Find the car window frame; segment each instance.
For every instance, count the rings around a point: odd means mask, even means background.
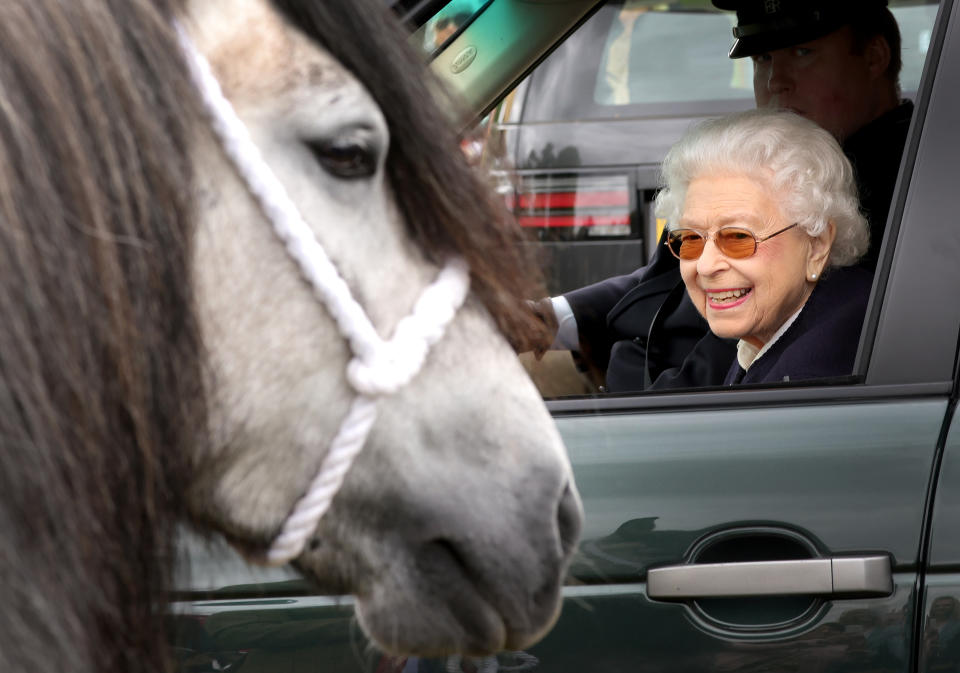
[[[951,90],[950,77],[960,77],[960,18],[948,21],[960,8],[953,0],[940,1],[893,196],[853,374],[859,382],[831,385],[818,382],[781,384],[756,388],[718,388],[678,391],[650,391],[622,394],[599,393],[591,396],[546,399],[547,408],[556,416],[589,413],[632,413],[686,408],[753,407],[906,397],[945,396],[953,391],[960,349],[960,303],[950,303],[950,291],[960,287],[960,265],[953,260],[937,258],[938,229],[948,236],[960,232],[948,217],[930,217],[929,210],[948,207],[940,197],[918,204],[918,192],[932,188],[916,175],[934,173],[944,154],[960,157],[960,134],[944,134],[950,115],[941,101],[945,98],[960,112],[960,92]],[[949,308],[945,311],[925,310],[929,296],[919,303],[916,299],[921,289]],[[919,372],[902,359],[909,354],[923,359],[925,366]],[[933,120],[929,117],[932,97],[939,99]],[[930,277],[940,281],[934,289],[929,287]],[[922,144],[924,134],[938,140]],[[916,268],[930,272],[917,279]],[[954,211],[960,212],[960,198]],[[944,139],[953,140],[944,148]]]
[[[921,202],[923,192],[930,189],[932,181],[922,176],[936,173],[936,165],[943,160],[936,154],[948,151],[947,145],[960,146],[956,133],[946,132],[944,108],[952,101],[954,107],[960,107],[960,99],[946,82],[960,70],[960,32],[955,21],[949,22],[950,15],[958,10],[953,0],[941,0],[917,96],[883,241],[880,249],[877,271],[860,341],[855,369],[866,374],[866,384],[880,385],[898,382],[897,355],[921,349],[916,334],[923,335],[922,349],[928,359],[935,354],[939,361],[939,370],[949,367],[951,379],[957,356],[960,309],[948,313],[921,309],[938,297],[943,306],[951,308],[950,287],[960,287],[960,273],[954,272],[955,263],[941,263],[936,278],[942,282],[935,288],[916,288],[916,274],[909,269],[929,268],[937,262],[939,236],[934,235],[938,229],[948,237],[957,230],[949,217],[934,217],[928,212],[944,204],[941,198]],[[937,375],[931,371],[921,376],[914,372],[915,378],[930,382]],[[939,100],[931,120],[931,100],[935,95]],[[923,143],[924,135],[936,138],[935,142]],[[949,25],[953,44],[947,42]]]

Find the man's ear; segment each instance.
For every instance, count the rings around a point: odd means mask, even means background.
[[[880,35],[874,35],[866,44],[864,50],[864,54],[869,71],[874,77],[884,75],[886,72],[891,60],[891,49],[886,39]]]

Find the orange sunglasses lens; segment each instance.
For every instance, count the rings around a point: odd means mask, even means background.
[[[713,236],[715,244],[722,253],[731,258],[739,259],[751,256],[756,251],[757,241],[753,233],[747,230],[734,227],[729,227],[718,230]],[[672,253],[681,260],[694,260],[700,257],[704,249],[707,239],[702,234],[690,229],[678,229],[670,232],[667,243]]]

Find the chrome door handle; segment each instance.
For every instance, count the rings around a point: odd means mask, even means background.
[[[683,600],[713,597],[740,597],[786,595],[803,595],[886,596],[893,592],[893,583],[890,558],[886,556],[870,556],[778,561],[680,565],[650,569],[647,574],[647,593],[649,597],[662,600]]]

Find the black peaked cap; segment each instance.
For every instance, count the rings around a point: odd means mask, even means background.
[[[729,52],[730,59],[754,55],[799,44],[822,37],[844,26],[858,15],[884,9],[888,0],[712,0],[714,6],[720,9],[737,11],[737,25],[733,30],[735,41]]]

